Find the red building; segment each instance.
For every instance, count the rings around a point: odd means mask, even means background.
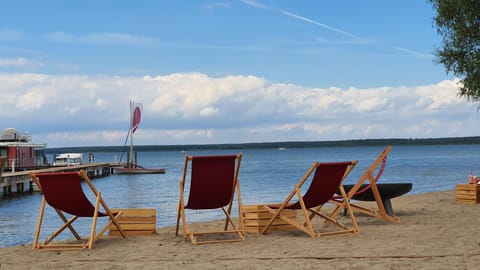
[[[45,143],[38,144],[33,142],[31,135],[28,133],[20,133],[12,128],[7,128],[0,134],[0,157],[6,157],[7,161],[6,166],[6,170],[21,170],[37,168],[44,166],[48,163],[43,152],[46,146]]]

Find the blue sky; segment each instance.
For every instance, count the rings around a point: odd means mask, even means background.
[[[476,105],[457,97],[458,81],[452,76],[446,74],[442,66],[434,64],[433,50],[442,44],[432,24],[434,13],[430,4],[423,0],[391,1],[269,1],[265,0],[205,1],[19,1],[2,2],[0,18],[0,127],[32,132],[34,139],[52,146],[121,145],[128,127],[128,103],[132,99],[143,104],[143,119],[136,136],[137,144],[173,144],[345,139],[471,136],[478,134]]]

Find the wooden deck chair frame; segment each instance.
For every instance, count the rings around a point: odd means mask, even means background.
[[[400,218],[388,214],[382,200],[377,184],[378,179],[382,172],[387,158],[392,149],[392,146],[387,146],[378,156],[370,166],[370,167],[366,169],[359,179],[347,194],[347,200],[352,200],[352,197],[359,192],[363,192],[365,190],[359,190],[364,183],[368,181],[368,185],[365,189],[370,188],[374,196],[378,210],[366,208],[354,203],[349,203],[354,212],[358,212],[390,222],[398,224],[401,223]],[[333,202],[338,204],[330,216],[335,217],[345,209],[344,198],[335,199]],[[379,171],[377,177],[373,175],[378,169]]]
[[[324,163],[314,162],[310,168],[296,185],[292,191],[278,208],[277,207],[273,208],[266,204],[266,208],[272,215],[272,216],[265,226],[261,233],[263,234],[267,232],[273,223],[275,219],[279,218],[285,222],[304,232],[313,238],[331,235],[340,235],[344,234],[357,233],[359,230],[357,222],[352,212],[350,212],[349,216],[351,223],[350,227],[340,222],[338,219],[330,217],[322,208],[329,200],[317,206],[308,208],[305,204],[301,189],[304,184],[317,169],[320,165],[337,164],[345,164],[346,166],[340,179],[333,179],[339,181],[338,188],[343,196],[347,197],[344,188],[343,190],[342,182],[354,168],[359,161],[355,160],[350,162],[342,162]],[[303,218],[303,224],[296,219],[292,219],[287,216],[282,215],[282,211],[287,210],[289,205],[292,205],[291,201],[296,195],[298,202],[300,205],[300,211]],[[312,224],[312,219],[317,216],[338,226],[337,230],[321,232],[321,231],[315,230]],[[349,201],[345,200],[343,204],[345,208],[350,209]],[[329,194],[326,196],[333,196],[335,191],[331,195]],[[326,182],[326,179],[320,179]]]
[[[61,209],[52,207],[60,217],[64,223],[61,227],[51,234],[43,243],[39,243],[39,238],[42,226],[43,218],[46,206],[48,202],[43,194],[33,244],[33,250],[43,249],[48,250],[81,250],[87,248],[92,249],[95,242],[102,236],[109,226],[113,224],[118,230],[123,238],[127,237],[117,220],[122,215],[121,211],[113,213],[103,199],[100,193],[95,187],[86,173],[82,170],[76,173],[76,174],[86,182],[93,193],[95,197],[94,209],[94,213],[92,217],[92,221],[90,234],[87,239],[82,238],[72,225],[80,216],[72,215],[69,219]],[[69,229],[77,241],[74,241],[77,243],[56,243],[52,242],[57,236],[67,228]],[[106,213],[105,217],[110,217],[108,224],[103,227],[97,234],[96,232],[97,222],[100,212],[100,204]],[[41,192],[43,193],[40,178],[41,174],[30,173],[31,178],[38,187]]]
[[[243,233],[243,226],[241,220],[241,199],[240,186],[238,177],[242,156],[241,152],[240,154],[225,156],[235,159],[233,185],[231,191],[231,196],[228,204],[224,207],[219,207],[226,216],[223,230],[197,231],[193,231],[190,225],[187,223],[185,198],[184,194],[186,181],[191,180],[192,175],[188,176],[187,174],[189,166],[192,167],[193,163],[193,159],[197,158],[222,157],[226,157],[224,156],[185,156],[183,175],[180,184],[180,198],[177,207],[176,237],[179,233],[180,222],[182,223],[183,235],[185,238],[189,237],[193,244],[205,244],[227,242],[234,242],[245,241]],[[239,225],[235,225],[231,215],[232,208],[236,192],[239,220]],[[206,240],[200,239],[201,236],[216,235],[221,235],[226,234],[234,235],[233,238],[224,239]],[[230,224],[233,229],[227,229]],[[216,209],[218,208],[206,209],[209,210]]]

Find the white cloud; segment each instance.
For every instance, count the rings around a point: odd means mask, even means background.
[[[44,66],[44,62],[34,59],[29,59],[22,57],[19,57],[15,58],[0,58],[0,68],[4,69],[5,68],[12,68],[28,70],[36,70],[39,68]]]
[[[154,38],[139,36],[132,35],[120,33],[94,33],[83,35],[75,35],[70,33],[64,32],[54,32],[49,34],[45,37],[48,41],[66,43],[83,43],[101,45],[118,45],[137,46],[152,45],[157,43],[157,40]]]
[[[4,67],[9,66],[18,67],[27,65],[29,61],[27,59],[20,57],[18,58],[0,58],[0,67]]]
[[[14,41],[26,39],[23,33],[17,30],[11,29],[0,28],[0,40],[9,40]]]
[[[479,134],[477,106],[459,98],[457,94],[458,81],[444,81],[437,84],[414,87],[386,87],[363,89],[352,88],[344,89],[333,87],[325,89],[304,87],[296,85],[274,83],[255,76],[236,76],[210,77],[201,73],[179,73],[162,76],[127,77],[109,76],[62,76],[26,73],[22,74],[0,74],[0,122],[4,127],[11,127],[32,132],[36,141],[44,141],[50,146],[95,145],[122,145],[129,120],[128,104],[131,99],[143,103],[143,118],[136,135],[136,143],[144,144],[224,143],[299,140],[329,140],[366,138],[471,136]]]

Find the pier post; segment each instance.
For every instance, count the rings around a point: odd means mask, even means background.
[[[22,182],[18,182],[20,183],[16,183],[16,193],[19,194],[23,193],[24,191],[24,183]]]
[[[4,197],[11,197],[12,192],[11,187],[12,186],[4,186],[3,189],[4,193]]]

